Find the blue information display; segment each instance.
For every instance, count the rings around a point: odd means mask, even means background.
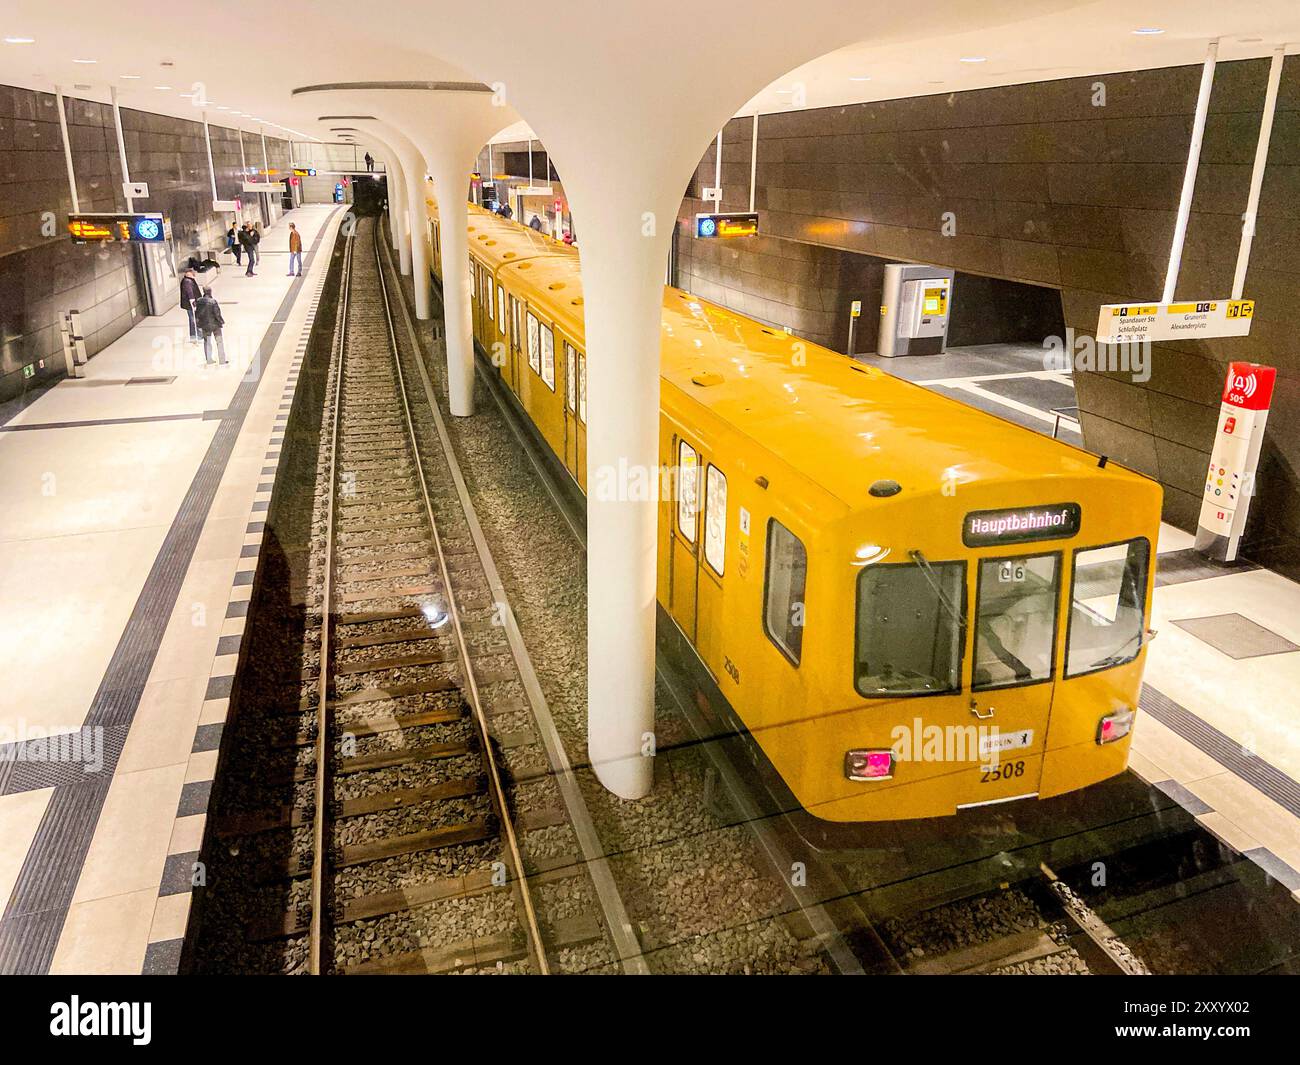
[[[756,235],[759,230],[759,217],[757,213],[724,213],[720,214],[696,214],[696,237],[706,239]]]
[[[169,239],[169,225],[161,214],[78,213],[68,215],[68,229],[71,237],[76,243],[120,242],[163,243]]]

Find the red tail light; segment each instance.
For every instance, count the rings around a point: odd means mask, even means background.
[[[845,774],[848,779],[854,781],[862,781],[883,780],[892,778],[893,759],[893,750],[864,750],[847,750],[845,757]]]
[[[1120,740],[1130,733],[1136,716],[1132,710],[1124,710],[1106,716],[1101,719],[1098,726],[1096,741],[1100,746]]]

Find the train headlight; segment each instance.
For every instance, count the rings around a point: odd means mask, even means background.
[[[1099,745],[1103,745],[1114,742],[1123,738],[1131,732],[1135,716],[1134,712],[1130,708],[1106,716],[1101,719],[1098,726],[1096,741]]]
[[[853,781],[868,781],[892,779],[893,753],[890,749],[878,750],[863,749],[846,751],[844,769],[846,777]]]

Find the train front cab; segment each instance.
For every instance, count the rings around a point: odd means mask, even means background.
[[[662,435],[663,458],[682,468],[679,496],[661,509],[660,601],[801,808],[824,822],[873,822],[947,817],[967,808],[1058,796],[1117,775],[1126,768],[1131,724],[1142,682],[1160,491],[1152,482],[1113,467],[1110,476],[966,487],[960,505],[936,492],[884,499],[855,514],[809,484],[796,492],[769,492],[727,448],[668,420]],[[968,512],[1048,509],[1064,501],[1078,506],[1079,529],[1068,537],[973,548],[962,542]]]

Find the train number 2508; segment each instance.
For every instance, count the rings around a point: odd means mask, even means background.
[[[1003,779],[1023,776],[1025,769],[1025,764],[1022,760],[993,766],[987,765],[981,767],[981,783],[988,783]]]

